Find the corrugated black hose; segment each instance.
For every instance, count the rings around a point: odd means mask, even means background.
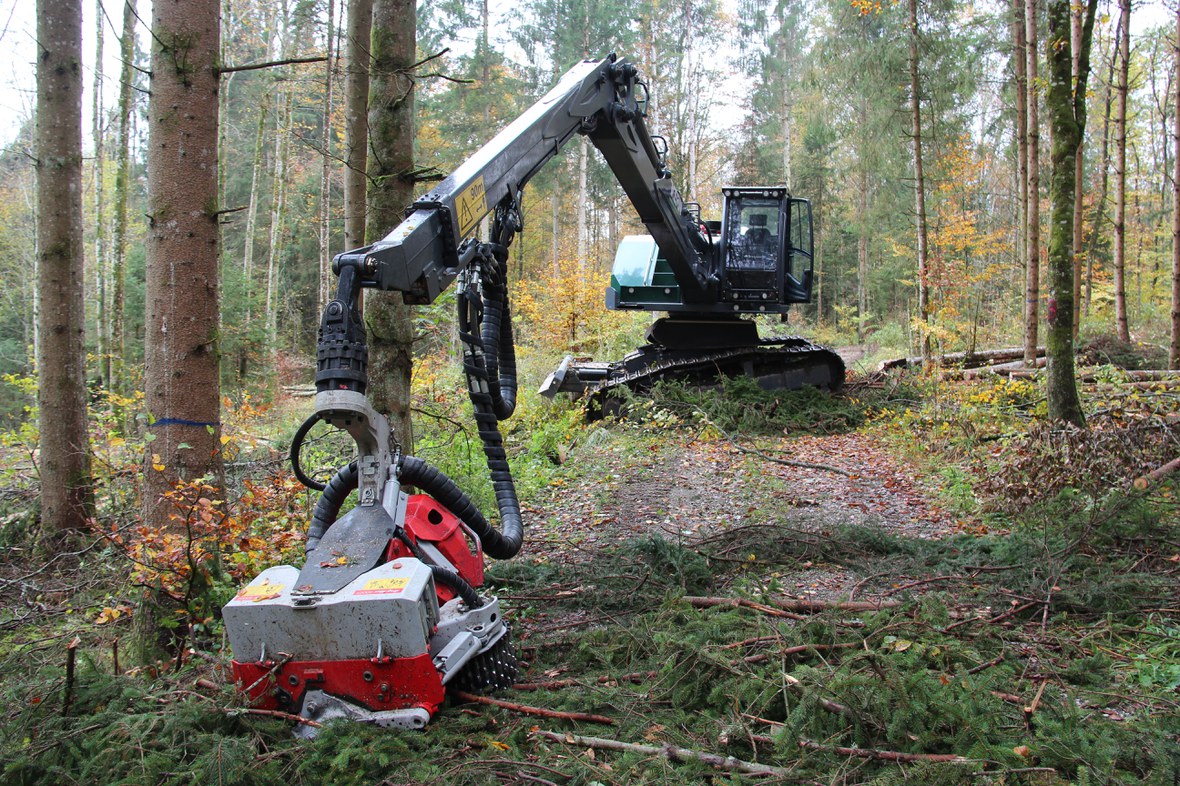
[[[322,489],[322,494],[313,512],[311,524],[308,529],[305,549],[309,552],[315,548],[328,529],[337,520],[340,509],[348,495],[358,487],[359,476],[358,463],[354,460],[344,468],[340,469]]]
[[[492,255],[489,265],[481,266],[482,278],[482,318],[480,322],[481,338],[489,392],[496,417],[501,421],[508,419],[515,410],[518,385],[513,331],[504,270],[508,254],[507,247],[497,244],[486,244]]]
[[[489,373],[487,357],[492,354],[501,355],[498,347],[490,347],[486,353],[481,327],[486,324],[484,317],[485,298],[471,288],[459,292],[457,299],[459,336],[464,345],[463,365],[478,431],[493,484],[500,518],[499,540],[494,547],[485,542],[485,552],[497,559],[508,559],[518,553],[523,543],[523,527],[517,495],[498,426],[499,419],[491,390],[501,388],[506,379],[493,379]],[[506,258],[506,249],[502,246],[484,245],[472,267],[481,283],[491,280],[495,291],[495,279],[503,279],[498,269]],[[501,333],[489,329],[489,335],[504,337]],[[511,363],[511,374],[515,373],[515,359]],[[511,339],[510,329],[506,337]]]
[[[490,524],[469,497],[444,473],[417,457],[407,456],[402,458],[398,473],[399,481],[417,488],[432,497],[461,521],[478,536],[486,554],[498,559],[506,559],[518,552],[521,544],[508,541],[504,535]],[[307,550],[311,551],[338,517],[340,509],[348,495],[357,488],[359,475],[355,461],[337,472],[324,489],[314,511],[307,536]]]
[[[485,605],[485,601],[478,593],[476,589],[454,570],[434,564],[429,559],[409,536],[402,530],[397,536],[418,560],[429,567],[437,583],[448,587],[458,595],[471,609],[480,608]]]

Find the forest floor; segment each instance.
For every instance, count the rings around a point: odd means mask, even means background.
[[[768,511],[774,511],[775,525],[783,531],[828,536],[842,526],[867,527],[902,538],[935,539],[956,534],[962,527],[940,506],[937,486],[921,480],[922,472],[875,433],[859,431],[841,434],[809,435],[764,442],[755,455],[721,439],[653,440],[636,456],[630,451],[606,451],[596,457],[598,473],[569,482],[561,480],[525,511],[544,523],[542,534],[530,534],[528,559],[546,562],[575,562],[588,559],[601,550],[650,536],[690,547],[747,527],[764,527]],[[783,591],[802,599],[830,599],[864,593],[865,578],[837,565],[813,566],[792,575],[794,582]]]
[[[900,405],[855,389],[818,416],[802,398],[805,426],[748,430],[739,425],[789,409],[785,396],[725,417],[701,401],[651,406],[643,418],[578,428],[522,502],[527,525],[525,551],[488,569],[488,587],[506,607],[521,670],[517,687],[478,702],[453,695],[421,734],[361,726],[325,726],[312,743],[291,737],[291,721],[258,715],[233,691],[218,623],[188,648],[181,668],[115,674],[111,642],[131,636],[133,624],[118,618],[95,624],[124,594],[97,594],[112,574],[98,569],[69,597],[46,591],[53,569],[34,579],[10,547],[0,565],[0,770],[12,784],[1028,784],[1143,782],[1174,785],[1180,777],[1180,521],[1170,480],[1145,492],[1109,495],[1041,469],[1113,462],[1112,454],[1077,451],[1060,467],[1041,453],[1035,425],[964,413],[970,402],[1011,404],[1008,388],[977,388],[922,403],[907,390]],[[975,418],[971,450],[948,450],[942,413]],[[967,474],[979,456],[994,456],[996,475]],[[63,674],[66,645],[76,635],[77,674]]]

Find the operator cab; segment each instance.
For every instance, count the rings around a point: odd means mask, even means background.
[[[792,198],[784,187],[760,188],[723,188],[724,203],[720,249],[722,264],[722,301],[736,305],[741,311],[758,310],[759,306],[809,302],[811,293],[812,269],[812,242],[810,204],[807,200]]]

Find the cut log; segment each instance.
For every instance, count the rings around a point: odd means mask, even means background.
[[[966,368],[972,368],[1023,359],[1023,348],[1008,348],[1006,349],[984,350],[971,353],[965,352],[948,353],[940,356],[932,357],[931,362],[937,366],[956,365]],[[898,358],[882,361],[878,367],[878,372],[910,367],[921,367],[923,359],[919,356]],[[1045,352],[1045,347],[1038,347],[1038,357],[1043,356]]]

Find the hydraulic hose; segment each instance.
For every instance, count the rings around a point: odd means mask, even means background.
[[[357,466],[354,462],[339,471],[325,489],[313,515],[313,521],[308,533],[307,552],[313,550],[337,516],[341,505],[349,493],[356,488],[358,476]],[[482,607],[486,603],[474,587],[453,570],[432,563],[404,531],[397,534],[399,538],[421,562],[429,567],[437,583],[449,587],[472,609]],[[448,484],[455,485],[439,473]]]
[[[507,255],[507,247],[496,244],[489,244],[494,263],[482,268],[482,317],[479,321],[482,346],[484,351],[488,390],[496,417],[501,421],[511,417],[515,409],[518,386],[514,340],[507,289],[503,268]]]
[[[476,589],[455,571],[433,563],[403,530],[396,535],[418,560],[429,567],[436,582],[449,588],[467,604],[470,609],[481,608],[486,603]]]
[[[523,527],[519,525],[520,517],[518,511],[515,518],[517,526],[513,528],[504,523],[499,531],[491,525],[472,501],[452,480],[439,470],[421,459],[407,455],[402,460],[399,477],[401,482],[415,486],[432,497],[458,518],[479,537],[484,553],[496,559],[509,559],[520,551],[523,540]],[[501,510],[502,522],[508,522]]]
[[[514,342],[503,266],[507,258],[507,245],[483,244],[471,269],[474,286],[462,288],[457,298],[459,336],[464,345],[464,368],[478,431],[493,484],[500,520],[500,529],[493,527],[464,492],[449,477],[420,459],[408,456],[402,458],[397,475],[400,482],[417,487],[437,500],[479,536],[485,554],[496,559],[508,559],[518,554],[523,544],[523,523],[518,499],[498,424],[515,410],[517,385]],[[359,475],[355,461],[343,468],[324,486],[308,530],[306,551],[313,550],[337,517],[345,498],[358,484]],[[308,487],[316,488],[316,482],[304,474],[297,461],[303,439],[319,416],[312,416],[298,429],[290,452],[297,477]]]
[[[321,415],[317,412],[308,417],[297,430],[293,438],[289,453],[289,459],[292,466],[293,472],[298,480],[307,487],[317,491],[324,491],[326,486],[305,474],[300,464],[300,453],[302,445],[311,428],[319,421]]]
[[[321,496],[313,512],[312,521],[308,529],[305,549],[308,553],[313,550],[329,528],[337,519],[340,509],[348,495],[358,487],[359,474],[357,461],[354,461],[339,470],[322,490]]]
[[[430,569],[436,582],[449,588],[467,604],[468,608],[475,609],[483,607],[486,602],[470,584],[455,571],[441,566],[425,562]]]
[[[407,456],[402,459],[398,474],[400,482],[416,487],[436,500],[461,521],[479,537],[485,554],[497,559],[507,559],[519,552],[523,539],[523,527],[517,527],[515,531],[500,531],[491,525],[467,495],[444,473],[419,458]],[[359,475],[355,461],[337,472],[326,486],[313,514],[307,537],[306,551],[312,551],[338,517],[340,508],[347,497],[357,486]]]
[[[494,380],[489,371],[487,359],[491,356],[504,357],[508,354],[496,346],[488,347],[486,352],[482,327],[487,324],[484,313],[485,298],[480,296],[479,287],[466,287],[457,298],[459,335],[464,347],[463,365],[478,431],[493,484],[500,518],[500,528],[495,539],[484,544],[485,553],[498,559],[508,559],[518,553],[523,543],[523,527],[517,495],[498,426],[499,419],[492,389],[501,387],[502,380]],[[504,246],[484,246],[472,267],[479,284],[489,283],[492,290],[497,288],[496,280],[503,280],[499,270],[504,255]],[[489,329],[488,335],[499,338],[501,343],[511,343],[511,328],[506,335],[495,329]],[[514,357],[509,365],[514,379],[515,363]],[[506,308],[497,315],[497,323],[501,314],[507,314]]]

